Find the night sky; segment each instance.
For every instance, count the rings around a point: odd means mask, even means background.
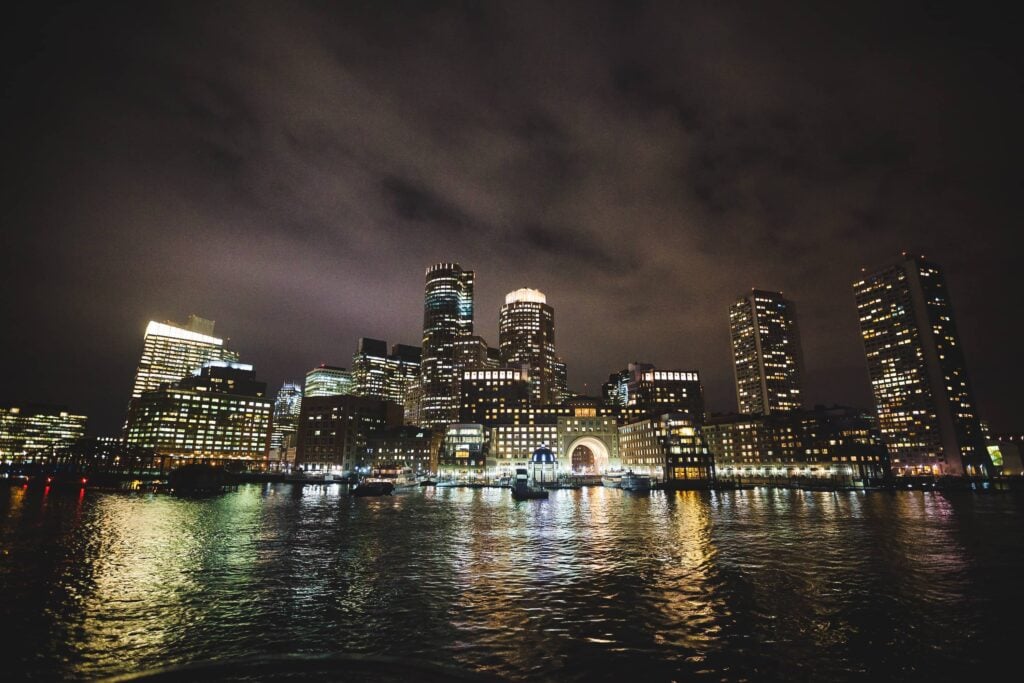
[[[981,413],[997,432],[1024,428],[1020,263],[1015,242],[1022,220],[1022,57],[1019,25],[983,5],[919,3],[372,3],[31,3],[4,18],[2,210],[4,275],[0,401],[61,403],[90,415],[94,434],[116,433],[124,415],[147,321],[208,316],[272,390],[321,362],[348,366],[359,336],[420,344],[424,268],[435,261],[456,261],[477,271],[476,332],[496,344],[498,309],[506,292],[524,286],[543,289],[556,312],[557,349],[568,364],[571,389],[594,394],[607,376],[633,359],[702,372],[710,410],[735,410],[727,306],[750,286],[782,290],[797,303],[807,368],[808,403],[872,404],[851,289],[862,268],[881,266],[908,249],[944,265]]]

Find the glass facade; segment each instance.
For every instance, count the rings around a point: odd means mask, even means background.
[[[440,427],[457,421],[459,409],[459,376],[454,346],[458,338],[473,335],[473,305],[474,273],[453,263],[442,263],[429,267],[426,272],[422,353],[420,382],[422,391],[420,414],[421,427]]]
[[[322,365],[306,373],[303,395],[307,397],[350,395],[355,394],[355,381],[351,372],[341,367]]]

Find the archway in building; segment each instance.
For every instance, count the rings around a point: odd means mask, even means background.
[[[594,468],[594,455],[592,450],[585,445],[581,444],[576,446],[571,455],[571,468],[574,473],[587,474],[592,474],[596,472]]]
[[[592,436],[583,436],[571,442],[567,450],[573,472],[581,472],[577,467],[577,461],[584,465],[583,473],[597,474],[607,469],[610,459],[610,455],[607,445],[601,440]]]

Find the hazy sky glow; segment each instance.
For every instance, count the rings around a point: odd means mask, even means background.
[[[711,410],[735,409],[727,323],[729,302],[750,286],[783,290],[797,302],[807,365],[808,400],[871,405],[851,286],[862,266],[877,267],[909,248],[945,266],[982,415],[998,430],[1019,429],[1024,371],[1014,358],[1021,332],[1016,234],[1021,224],[1021,58],[1015,28],[992,15],[960,16],[955,6],[878,3],[697,3],[329,3],[34,4],[31,15],[11,16],[5,41],[2,214],[6,265],[1,400],[65,403],[94,417],[93,432],[111,433],[121,424],[147,320],[208,316],[273,389],[321,362],[347,366],[360,335],[419,345],[424,267],[435,261],[456,261],[477,271],[477,332],[495,344],[498,308],[508,290],[538,287],[555,308],[558,351],[568,363],[571,388],[596,393],[607,374],[633,359],[702,372]]]

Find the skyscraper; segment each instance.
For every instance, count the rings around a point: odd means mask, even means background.
[[[853,285],[865,351],[882,437],[889,449],[893,470],[900,474],[984,474],[990,471],[990,464],[967,374],[964,354],[958,336],[948,291],[941,268],[925,259],[905,256],[901,261],[866,276]]]
[[[557,402],[560,398],[556,368],[554,314],[553,308],[547,304],[545,295],[538,290],[523,288],[508,293],[499,313],[499,347],[501,360],[508,367],[527,367],[531,380],[531,400],[538,405]]]
[[[386,341],[367,338],[360,338],[352,363],[352,376],[354,383],[354,394],[361,396],[392,401],[401,405],[405,402],[407,391],[419,379],[421,359],[421,350],[417,347],[399,344],[393,345],[389,353]]]
[[[753,289],[748,295],[739,298],[730,308],[730,325],[738,406],[739,412],[746,414],[768,414],[797,410],[802,407],[802,354],[796,321],[794,304],[779,293]]]
[[[150,321],[145,332],[143,352],[137,371],[132,394],[133,399],[139,398],[144,392],[157,390],[161,384],[169,384],[181,380],[208,361],[238,361],[238,353],[225,348],[222,339],[213,336],[214,322],[190,314],[187,324],[182,325],[168,321],[163,323]]]
[[[355,383],[351,372],[344,368],[326,365],[322,364],[306,373],[303,396],[308,397],[343,395],[355,394]]]
[[[436,427],[455,422],[458,418],[459,404],[459,380],[455,359],[455,341],[461,337],[473,334],[473,298],[474,272],[463,269],[456,263],[440,263],[426,269],[423,336],[421,368],[422,407],[421,412],[421,426]]]
[[[297,428],[303,394],[303,388],[296,383],[286,382],[281,386],[274,401],[273,414],[273,428],[270,445],[271,451],[276,452],[279,458],[289,447],[294,445],[294,438]]]

